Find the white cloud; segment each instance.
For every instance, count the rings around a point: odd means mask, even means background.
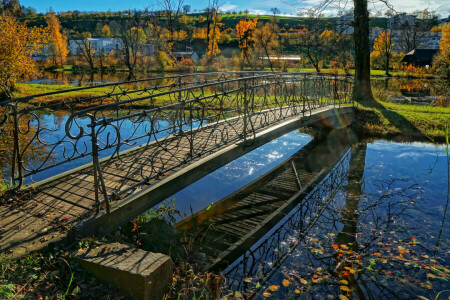
[[[226,3],[221,6],[220,5],[220,10],[224,11],[228,11],[236,9],[238,6],[234,4],[232,4],[229,2]]]
[[[258,9],[248,9],[249,13],[249,14],[260,15],[265,15],[269,14],[266,10]]]

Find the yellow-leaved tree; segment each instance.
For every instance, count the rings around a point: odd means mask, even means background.
[[[385,69],[385,75],[389,75],[390,60],[393,53],[393,47],[394,45],[392,41],[392,37],[390,33],[386,31],[382,31],[375,40],[374,44],[373,51],[370,56],[373,65],[377,60],[381,60],[381,62]]]
[[[242,69],[244,69],[246,60],[250,64],[249,56],[251,52],[254,43],[253,34],[255,28],[257,24],[258,18],[251,20],[246,20],[242,19],[236,26],[237,37],[239,41],[239,46],[241,50],[242,65]]]
[[[223,24],[221,23],[219,18],[217,12],[214,12],[213,18],[213,22],[209,35],[209,39],[207,55],[210,61],[215,57],[221,52],[218,46],[218,42],[220,38],[221,35],[220,28]]]
[[[59,21],[54,12],[48,12],[46,15],[46,21],[48,25],[48,29],[50,34],[51,47],[50,48],[50,54],[53,60],[54,65],[59,66],[63,66],[67,58],[69,51],[67,47],[67,37],[61,33],[61,25]]]
[[[3,95],[0,95],[0,98],[5,98],[9,99],[13,97],[12,90],[18,79],[24,77],[32,77],[39,76],[40,73],[35,61],[31,58],[33,54],[41,53],[43,45],[47,38],[47,30],[35,27],[29,28],[24,24],[16,20],[14,17],[4,14],[0,16],[0,89]]]
[[[434,67],[444,75],[448,77],[450,77],[450,23],[448,23],[442,26],[442,37],[439,43],[439,51],[437,55],[435,56],[434,61]]]

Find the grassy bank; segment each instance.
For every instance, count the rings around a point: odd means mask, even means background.
[[[377,101],[371,102],[359,102],[357,108],[357,125],[360,132],[364,137],[375,137],[392,139],[439,142],[441,143],[445,142],[445,127],[450,125],[450,108],[446,107],[440,107],[422,106],[403,104],[395,104],[387,102]]]

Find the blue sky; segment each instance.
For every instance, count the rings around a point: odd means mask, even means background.
[[[112,11],[130,9],[142,9],[156,5],[157,0],[135,0],[131,1],[117,0],[79,0],[75,1],[59,0],[21,0],[21,4],[27,6],[31,6],[35,8],[40,12],[45,12],[52,8],[55,12],[71,10],[90,11],[105,11],[110,10]],[[296,15],[297,11],[310,5],[321,1],[319,0],[293,0],[290,3],[298,3],[291,5],[286,1],[274,0],[223,0],[222,10],[236,10],[236,11],[248,9],[250,13],[263,14],[270,13],[270,8],[275,7],[279,8],[282,14],[291,15]],[[411,12],[418,9],[428,8],[431,10],[437,10],[440,15],[447,17],[450,13],[450,7],[448,0],[389,0],[398,11],[402,11]],[[191,5],[192,9],[202,9],[206,7],[208,2],[207,0],[185,0],[185,4]],[[332,14],[332,11],[328,11],[327,14]]]

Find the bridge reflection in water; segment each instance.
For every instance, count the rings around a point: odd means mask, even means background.
[[[348,178],[350,150],[357,139],[350,130],[331,131],[324,139],[315,139],[283,163],[238,191],[211,206],[180,222],[176,225],[179,230],[197,228],[199,251],[206,254],[206,259],[202,262],[203,268],[222,272],[227,275],[234,290],[245,290],[254,288],[254,284],[247,281],[247,277],[262,285],[285,260],[320,217],[336,193],[340,191]]]

